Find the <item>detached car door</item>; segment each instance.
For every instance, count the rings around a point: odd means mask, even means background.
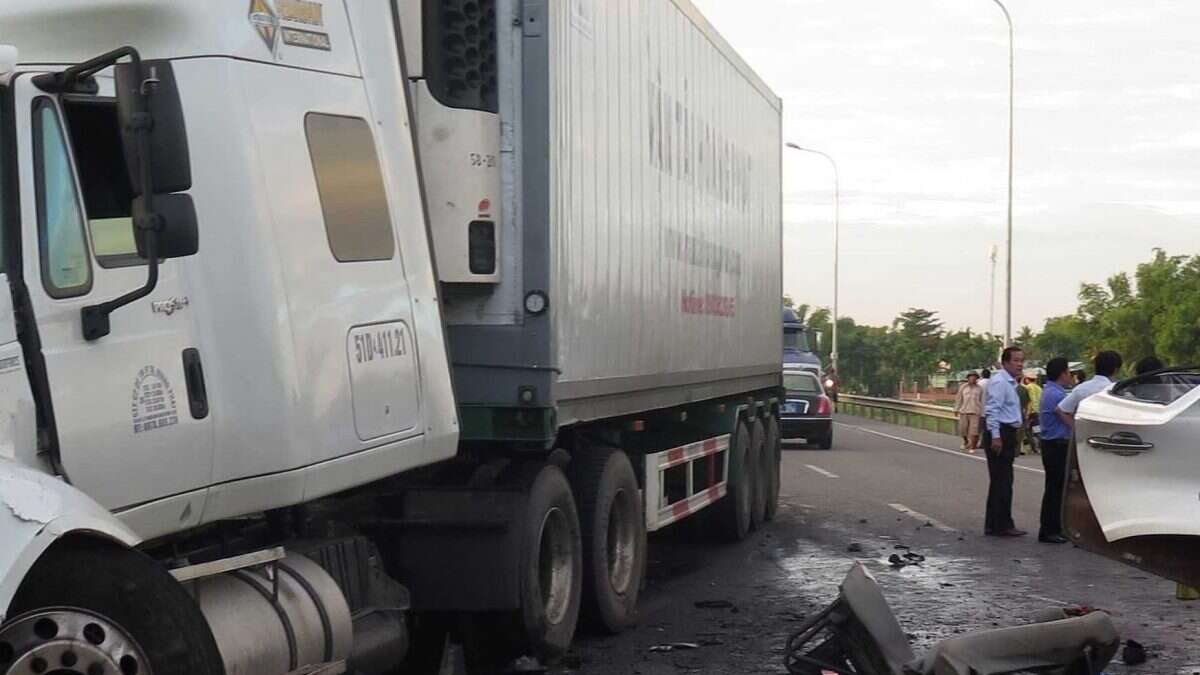
[[[1197,583],[1200,577],[1200,371],[1172,371],[1121,382],[1106,392],[1088,398],[1081,404],[1076,418],[1075,445],[1066,506],[1069,535],[1082,546],[1175,580]]]

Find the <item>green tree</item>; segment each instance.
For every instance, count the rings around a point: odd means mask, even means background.
[[[1072,361],[1082,360],[1085,356],[1088,345],[1088,326],[1079,316],[1069,315],[1067,316],[1053,317],[1047,320],[1042,331],[1032,339],[1032,344],[1035,351],[1043,361],[1060,356]]]
[[[999,351],[1001,341],[993,336],[982,334],[975,334],[968,329],[946,334],[942,341],[939,359],[950,365],[952,371],[976,369],[988,366],[994,362]]]
[[[910,308],[893,320],[892,329],[895,337],[888,341],[890,363],[900,367],[902,378],[905,382],[923,383],[933,373],[938,363],[943,332],[941,323],[935,311],[918,308]]]

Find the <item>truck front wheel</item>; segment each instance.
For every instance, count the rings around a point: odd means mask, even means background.
[[[645,523],[636,476],[627,455],[622,451],[606,448],[587,448],[574,456],[570,465],[572,484],[578,497],[582,533],[583,553],[584,611],[590,623],[610,633],[618,633],[633,623],[645,563],[646,547]]]
[[[143,554],[106,543],[83,540],[64,540],[53,545],[21,584],[10,608],[12,618],[0,628],[0,674],[21,675],[29,673],[139,675],[224,675],[224,667],[213,636],[193,599],[164,569]]]

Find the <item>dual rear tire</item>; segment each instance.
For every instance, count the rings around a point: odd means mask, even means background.
[[[731,438],[726,497],[716,508],[714,515],[716,533],[724,540],[734,542],[742,540],[752,531],[776,516],[779,491],[781,446],[779,424],[774,414],[765,417],[739,421]]]

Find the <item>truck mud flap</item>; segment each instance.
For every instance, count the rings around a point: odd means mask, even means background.
[[[1159,535],[1131,537],[1112,542],[1107,540],[1093,511],[1085,483],[1078,466],[1075,446],[1072,442],[1064,507],[1064,521],[1067,537],[1080,548],[1127,564],[1155,575],[1193,587],[1200,587],[1200,537],[1173,535]]]
[[[381,548],[390,574],[410,589],[412,608],[418,611],[503,611],[519,609],[520,523],[526,509],[527,495],[518,490],[485,490],[458,488],[434,488],[406,491],[400,500],[399,516],[375,523],[385,531],[375,533],[374,540]]]

